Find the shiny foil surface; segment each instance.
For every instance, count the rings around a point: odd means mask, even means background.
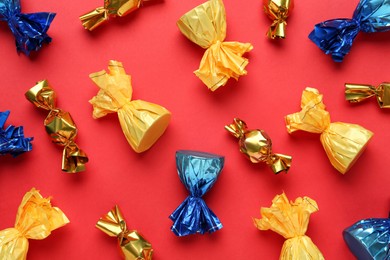
[[[21,12],[20,0],[2,0],[0,3],[0,21],[6,21],[15,38],[16,47],[18,52],[22,52],[28,56],[31,51],[38,51],[44,43],[50,43],[52,39],[46,34],[56,14],[49,12],[42,12],[25,14]]]
[[[23,126],[16,127],[12,125],[8,125],[8,127],[4,128],[6,120],[9,117],[10,111],[0,112],[0,155],[4,155],[9,154],[15,157],[21,154],[32,150],[32,146],[31,142],[33,139],[33,137],[24,137]]]
[[[290,14],[293,9],[294,5],[294,0],[263,0],[263,5],[264,11],[271,20],[273,21],[266,35],[271,39],[279,38],[280,39],[284,39],[286,36],[286,32],[285,34],[287,24],[286,20]]]
[[[390,108],[390,83],[385,82],[376,87],[369,85],[360,84],[356,84],[346,83],[345,86],[345,99],[351,103],[357,103],[365,100],[372,97],[376,97],[378,103],[381,108]]]
[[[176,151],[176,164],[179,178],[190,194],[169,217],[174,222],[171,228],[172,232],[178,236],[184,236],[198,233],[202,234],[215,232],[223,227],[219,219],[208,207],[202,197],[206,193],[210,190],[216,181],[224,165],[224,157],[217,155],[208,153],[184,150]]]
[[[65,214],[57,207],[52,206],[49,198],[43,198],[39,191],[33,188],[25,194],[18,209],[14,228],[8,228],[0,231],[0,259],[5,260],[26,260],[29,244],[28,239],[41,240],[49,236],[53,230],[57,229],[69,223],[69,221]]]
[[[355,38],[361,30],[363,33],[369,33],[382,32],[390,30],[390,0],[360,0],[359,4],[354,12],[352,19],[341,18],[328,20],[315,25],[314,30],[309,35],[309,39],[313,41],[321,50],[327,54],[330,54],[335,62],[342,62],[345,56],[349,53]]]
[[[140,234],[137,231],[128,229],[127,224],[120,210],[119,206],[115,205],[111,211],[106,214],[97,222],[96,227],[108,235],[112,237],[116,237],[118,241],[118,245],[120,249],[120,252],[123,258],[127,260],[151,260],[152,258],[153,250],[151,244]]]
[[[238,118],[234,118],[233,123],[225,126],[225,129],[234,136],[239,139],[239,145],[241,153],[245,154],[249,160],[253,163],[258,163],[260,162],[265,163],[270,166],[274,173],[277,174],[284,170],[287,173],[291,165],[292,157],[290,156],[280,154],[276,154],[272,152],[272,142],[268,135],[265,131],[257,129],[253,130],[249,130],[245,122]]]
[[[276,195],[272,202],[272,206],[268,208],[262,207],[260,211],[261,215],[261,219],[253,219],[255,226],[260,230],[271,230],[283,236],[286,240],[284,243],[280,256],[280,260],[304,259],[321,260],[325,259],[321,252],[308,236],[305,235],[308,227],[310,216],[313,213],[317,212],[319,210],[316,201],[308,197],[299,197],[294,201],[289,201],[284,192],[280,195]]]
[[[242,57],[245,53],[250,51],[254,48],[250,43],[230,42],[225,42],[226,34],[226,15],[224,5],[222,0],[210,0],[196,7],[185,14],[177,21],[177,25],[181,31],[188,39],[206,50],[200,63],[199,69],[194,72],[211,91],[213,91],[226,84],[229,78],[233,78],[237,80],[240,76],[248,74],[245,68],[248,63],[248,59]]]
[[[54,90],[50,85],[47,80],[40,81],[33,87],[25,93],[26,98],[37,107],[49,111],[48,115],[44,121],[44,126],[52,141],[52,142],[64,147],[62,159],[62,171],[72,173],[80,172],[85,170],[85,165],[88,161],[88,158],[85,152],[79,148],[75,142],[75,139],[77,135],[77,128],[69,112],[64,111],[56,107],[56,94]]]
[[[110,60],[108,68],[108,72],[102,71],[90,74],[90,78],[96,85],[100,89],[96,96],[89,101],[93,107],[93,118],[97,119],[105,116],[110,113],[117,113],[124,134],[128,142],[137,153],[143,152],[149,149],[162,135],[168,126],[171,118],[171,113],[162,106],[141,100],[132,100],[132,93],[131,76],[126,73],[121,62]]]
[[[329,113],[325,108],[323,101],[323,96],[317,89],[311,88],[307,88],[302,92],[301,107],[302,111],[288,115],[285,118],[287,130],[290,133],[300,130],[320,134],[320,139],[322,144],[331,163],[340,173],[345,174],[353,165],[365,149],[373,134],[372,132],[358,125],[339,122],[331,123]]]

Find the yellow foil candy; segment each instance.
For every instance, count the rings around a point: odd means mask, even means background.
[[[211,0],[200,5],[188,12],[179,19],[177,24],[181,32],[190,40],[206,50],[200,64],[199,69],[194,72],[210,90],[214,91],[227,83],[228,79],[232,77],[237,80],[240,76],[248,74],[245,68],[249,61],[241,56],[252,50],[253,46],[249,43],[231,42],[224,42],[226,35],[226,18],[225,9],[222,0]]]
[[[294,202],[290,202],[284,193],[275,197],[272,202],[272,206],[269,208],[261,208],[261,219],[253,219],[255,226],[260,230],[271,230],[283,236],[286,240],[284,243],[280,256],[280,260],[304,259],[319,260],[325,259],[317,247],[308,236],[305,235],[308,227],[310,215],[318,210],[317,202],[307,197],[298,197]]]
[[[352,166],[363,152],[368,142],[374,134],[372,132],[358,125],[339,122],[331,123],[329,112],[325,110],[325,106],[323,102],[323,95],[319,93],[317,89],[311,88],[307,88],[303,91],[301,105],[302,110],[300,112],[289,115],[285,117],[287,130],[290,133],[300,130],[321,134],[320,139],[322,144],[331,163],[340,173],[345,174]]]
[[[125,221],[121,212],[117,204],[113,209],[104,216],[97,222],[96,227],[108,235],[112,237],[117,237],[122,256],[127,260],[151,260],[152,258],[153,250],[151,244],[147,241],[136,231],[127,229],[126,221]]]
[[[5,260],[22,260],[26,259],[29,245],[28,239],[42,240],[49,236],[52,231],[69,223],[69,221],[65,214],[58,208],[51,205],[50,198],[43,198],[37,189],[33,188],[28,192],[26,193],[18,209],[14,228],[10,228],[0,231],[0,259]]]
[[[239,139],[240,151],[248,157],[252,163],[256,163],[263,162],[270,166],[275,174],[277,174],[282,171],[287,172],[291,165],[292,157],[287,155],[277,154],[272,153],[272,142],[271,140],[265,131],[257,129],[255,130],[248,130],[247,126],[245,122],[238,118],[234,118],[233,124],[227,125],[224,128],[234,136]]]
[[[49,84],[47,80],[42,80],[24,94],[27,99],[36,106],[49,111],[49,113],[44,122],[46,132],[50,135],[52,142],[64,147],[62,159],[62,171],[73,173],[79,172],[85,170],[85,165],[88,161],[88,158],[84,151],[79,148],[74,141],[77,134],[77,128],[69,112],[66,112],[56,107],[56,94],[52,87]]]
[[[360,102],[369,98],[375,96],[380,107],[381,108],[390,108],[390,83],[385,82],[376,87],[369,85],[358,84],[354,84],[346,83],[345,86],[345,96],[347,101],[354,103]]]
[[[264,8],[265,13],[267,14],[269,18],[273,20],[273,22],[270,27],[267,33],[268,38],[273,39],[277,38],[284,39],[285,37],[285,31],[287,23],[286,20],[292,10],[294,6],[294,0],[263,0]]]
[[[139,153],[146,151],[153,145],[164,132],[168,125],[172,114],[168,110],[161,106],[141,100],[135,100],[131,101],[132,95],[131,76],[126,74],[121,62],[111,60],[109,63],[109,73],[102,71],[90,74],[90,78],[100,89],[97,95],[89,101],[93,106],[93,115],[94,119],[106,116],[109,113],[118,113],[119,120],[126,139],[134,150]]]

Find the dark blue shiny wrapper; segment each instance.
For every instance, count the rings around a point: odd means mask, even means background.
[[[359,221],[350,227],[346,228],[343,232],[343,237],[351,251],[359,260],[390,260],[390,253],[389,249],[390,237],[390,218],[385,219],[377,218],[372,218]]]
[[[51,42],[51,38],[46,34],[55,15],[55,13],[45,12],[26,14],[21,13],[20,0],[0,0],[0,21],[6,21],[15,38],[16,47],[18,52],[23,52],[24,54],[29,55],[31,51],[37,51],[41,48],[43,43],[47,43]]]
[[[32,150],[32,146],[31,142],[33,139],[32,137],[26,138],[24,137],[23,126],[17,127],[10,125],[5,129],[4,128],[5,123],[11,111],[6,111],[4,112],[0,112],[0,155],[10,154],[15,157],[25,152]]]
[[[353,15],[353,19],[332,19],[315,25],[314,30],[309,34],[309,38],[323,51],[327,54],[331,54],[334,61],[338,62],[342,62],[345,55],[348,54],[352,46],[354,40],[360,31],[367,33],[382,32],[390,30],[390,0],[361,0],[358,5]]]
[[[170,216],[170,219],[174,222],[171,228],[175,235],[180,236],[184,236],[197,233],[203,234],[207,232],[212,233],[222,228],[222,224],[218,218],[208,207],[202,197],[215,183],[224,165],[224,157],[217,155],[207,153],[191,151],[183,151],[176,151],[176,163],[179,177],[181,181],[186,187],[190,194]]]

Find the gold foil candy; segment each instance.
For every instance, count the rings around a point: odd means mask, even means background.
[[[280,195],[277,195],[272,201],[272,206],[268,208],[261,207],[261,219],[253,219],[255,226],[260,230],[271,230],[283,236],[286,240],[283,245],[279,260],[304,259],[323,260],[324,258],[321,252],[308,236],[305,234],[308,228],[309,220],[311,214],[318,211],[317,202],[308,197],[298,197],[295,202],[289,201],[284,192]]]
[[[137,231],[133,230],[128,230],[126,222],[117,204],[112,210],[105,215],[97,222],[96,227],[108,235],[112,237],[117,237],[119,246],[121,250],[121,253],[124,259],[129,260],[151,260],[152,258],[153,250],[151,244],[141,235]]]
[[[355,103],[363,101],[367,99],[375,96],[380,107],[381,108],[390,108],[390,83],[385,82],[376,87],[369,85],[358,84],[354,84],[346,83],[345,86],[345,99],[351,103]]]
[[[18,209],[14,228],[8,228],[0,231],[0,259],[5,260],[26,260],[29,244],[28,239],[42,240],[49,236],[53,230],[57,229],[69,223],[69,221],[65,214],[58,208],[51,205],[50,198],[43,198],[37,189],[33,188],[25,194]]]
[[[285,31],[287,23],[286,20],[290,14],[294,6],[294,0],[263,0],[264,11],[273,22],[270,27],[267,33],[268,38],[273,39],[277,38],[284,39],[285,37]]]
[[[253,46],[249,43],[231,42],[224,42],[226,35],[226,18],[225,9],[222,0],[210,0],[196,7],[185,14],[177,21],[177,25],[181,31],[188,39],[206,50],[200,64],[199,69],[194,72],[211,91],[214,91],[227,83],[228,79],[232,77],[237,80],[240,76],[248,74],[245,68],[248,63],[248,59],[242,57],[243,54],[252,50]]]
[[[239,139],[240,151],[247,156],[247,157],[252,163],[256,163],[263,162],[270,166],[275,174],[277,174],[283,171],[287,172],[291,165],[292,157],[287,155],[277,154],[272,153],[272,142],[268,135],[265,131],[257,129],[255,130],[248,130],[247,126],[245,122],[238,118],[234,118],[233,123],[224,127],[229,132],[234,136]]]
[[[97,95],[89,101],[93,106],[93,115],[94,119],[106,116],[109,113],[117,113],[124,134],[131,147],[138,153],[148,150],[158,139],[164,132],[168,125],[172,114],[168,110],[161,106],[141,100],[135,100],[131,101],[132,95],[131,77],[125,71],[121,62],[110,60],[108,68],[110,72],[102,71],[90,74],[91,79],[100,89]]]
[[[27,99],[36,106],[49,111],[48,115],[44,121],[46,131],[50,136],[52,142],[64,147],[62,159],[62,170],[69,173],[75,173],[85,170],[85,165],[88,161],[88,158],[84,151],[79,148],[74,141],[77,134],[77,128],[69,112],[66,112],[56,107],[56,94],[52,87],[51,87],[46,79],[38,82],[35,86],[25,93]]]
[[[321,134],[320,139],[322,144],[331,163],[340,173],[345,174],[352,166],[363,152],[366,146],[373,135],[372,132],[358,125],[339,122],[331,123],[329,112],[325,110],[325,106],[323,102],[323,95],[319,93],[317,89],[311,88],[307,88],[303,91],[301,105],[302,110],[299,112],[285,116],[287,131],[290,133],[301,130],[313,133]]]

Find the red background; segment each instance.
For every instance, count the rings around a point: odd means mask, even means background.
[[[389,79],[390,33],[358,36],[350,53],[342,64],[336,64],[307,38],[315,23],[332,18],[351,17],[358,1],[318,1],[298,0],[289,20],[285,41],[270,41],[264,36],[271,22],[262,11],[262,3],[258,0],[239,1],[225,0],[227,16],[227,41],[252,42],[254,49],[249,54],[248,74],[211,93],[192,72],[197,69],[204,50],[189,41],[180,33],[175,24],[181,15],[204,1],[200,0],[149,3],[129,16],[112,20],[92,33],[83,29],[78,16],[102,4],[102,0],[75,1],[23,0],[23,12],[51,11],[58,13],[48,33],[54,41],[29,58],[15,53],[14,38],[4,22],[0,26],[0,96],[0,111],[12,110],[7,124],[24,125],[26,136],[34,136],[33,151],[14,158],[7,156],[0,158],[0,229],[13,226],[17,208],[25,192],[36,186],[43,196],[53,196],[53,204],[61,208],[71,220],[70,224],[53,232],[51,236],[41,241],[30,241],[28,259],[120,259],[114,238],[110,238],[94,227],[98,219],[116,204],[120,205],[129,227],[140,231],[152,244],[155,250],[154,259],[278,259],[284,238],[270,231],[259,231],[253,226],[251,217],[260,217],[259,207],[269,207],[274,196],[284,191],[292,201],[299,196],[308,196],[317,201],[320,211],[312,215],[307,233],[327,259],[354,259],[341,237],[342,230],[360,219],[372,217],[386,217],[389,209],[389,111],[380,110],[374,99],[354,106],[344,101],[344,82],[378,84]],[[127,143],[115,114],[95,121],[92,117],[92,107],[88,102],[98,91],[87,75],[106,68],[110,59],[122,61],[127,71],[133,77],[134,98],[159,104],[172,111],[172,120],[166,132],[150,150],[142,154],[136,154]],[[333,120],[359,124],[376,133],[366,151],[346,175],[339,174],[330,164],[317,135],[302,133],[290,136],[285,129],[284,116],[299,110],[301,92],[307,86],[319,88]],[[170,231],[171,221],[167,218],[188,194],[177,175],[175,165],[175,150],[190,149],[221,154],[226,157],[225,167],[217,183],[203,199],[222,221],[224,228],[211,235],[178,238]],[[62,149],[50,142],[42,124],[47,113],[36,108],[24,98],[24,93],[38,81],[47,78],[58,94],[58,107],[70,111],[80,131],[76,143],[90,155],[86,172],[75,174],[62,173],[60,169]],[[235,116],[246,121],[249,127],[265,129],[273,140],[275,152],[293,155],[293,164],[289,173],[275,176],[267,166],[251,164],[238,150],[237,141],[224,130],[224,125],[231,123]]]

